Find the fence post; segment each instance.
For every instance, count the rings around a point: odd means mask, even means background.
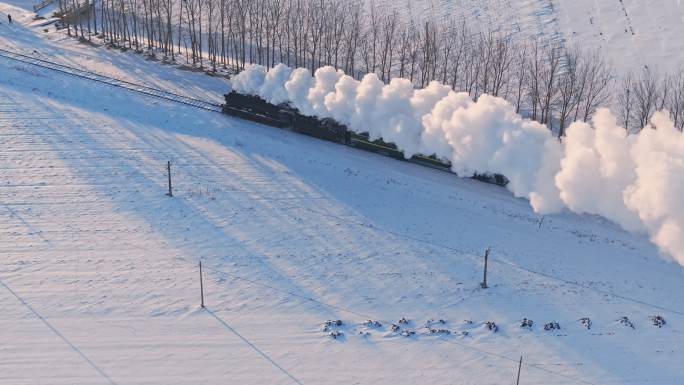
[[[168,191],[167,196],[172,197],[173,197],[172,187],[171,172],[171,162],[169,161],[167,161],[167,165],[168,183]]]
[[[202,264],[200,259],[199,264],[200,283],[201,297],[201,308],[205,308],[203,290],[203,285],[202,268]]]
[[[519,385],[520,381],[520,377],[522,361],[523,357],[521,356],[520,358],[518,371],[516,385]]]
[[[491,247],[490,247],[486,250],[484,258],[484,268],[483,281],[480,286],[484,289],[488,288],[487,283],[487,277],[488,261],[488,257],[490,253]]]

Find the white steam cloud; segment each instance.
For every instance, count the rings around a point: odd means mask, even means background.
[[[232,87],[237,92],[259,96],[273,104],[288,103],[304,114],[324,118],[332,118],[358,133],[366,132],[373,138],[395,143],[407,158],[419,153],[436,156],[451,162],[453,170],[461,176],[471,176],[475,173],[500,173],[510,180],[508,188],[516,197],[527,197],[537,213],[552,213],[566,207],[574,212],[600,215],[617,223],[631,232],[647,232],[662,251],[684,266],[684,135],[676,129],[665,112],[659,112],[639,135],[628,135],[608,109],[599,110],[590,123],[576,122],[569,127],[562,143],[555,139],[545,126],[521,117],[510,103],[500,98],[484,95],[474,102],[467,93],[458,93],[437,82],[431,82],[425,89],[415,90],[411,82],[405,79],[396,78],[386,85],[373,74],[368,74],[360,82],[331,67],[319,68],[313,76],[307,69],[291,69],[281,64],[269,70],[262,66],[254,65],[232,78]]]

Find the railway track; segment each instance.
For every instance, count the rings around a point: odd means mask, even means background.
[[[62,64],[28,55],[0,48],[0,57],[60,73],[124,89],[141,94],[177,103],[212,112],[225,113],[244,119],[249,120],[276,127],[282,128],[277,121],[266,115],[228,105],[224,110],[223,105],[202,100],[139,84]],[[431,158],[420,155],[415,156],[410,159],[405,159],[402,152],[388,145],[371,141],[362,135],[352,134],[346,145],[354,148],[430,168],[451,173],[450,165]],[[507,181],[503,182],[488,176],[477,176],[473,178],[489,183],[504,185]],[[310,134],[304,134],[310,136],[317,136]]]
[[[177,103],[186,105],[201,109],[220,113],[222,112],[221,105],[159,89],[134,83],[124,80],[73,67],[24,54],[3,49],[0,48],[0,57],[68,75],[97,82],[115,87],[126,89],[130,91]]]
[[[44,0],[39,3],[40,4],[33,5],[33,9],[35,13],[36,12],[40,10],[53,3],[54,3],[55,0]]]

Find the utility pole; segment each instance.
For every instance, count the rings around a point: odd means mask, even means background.
[[[199,262],[200,286],[201,292],[201,308],[205,308],[204,300],[203,287],[202,267],[201,259]]]
[[[519,385],[520,381],[520,377],[522,361],[523,357],[521,356],[520,358],[518,371],[516,385]]]
[[[487,277],[488,261],[488,257],[490,253],[491,247],[490,247],[486,250],[484,258],[484,272],[483,281],[480,286],[484,289],[488,288],[487,283]]]
[[[166,195],[170,197],[173,197],[172,187],[171,172],[171,162],[169,161],[167,161],[167,165],[168,183],[168,192]]]

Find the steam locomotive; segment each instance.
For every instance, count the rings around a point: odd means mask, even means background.
[[[392,143],[387,143],[381,140],[371,141],[367,134],[358,134],[332,119],[326,118],[321,119],[304,115],[294,108],[286,104],[276,105],[269,103],[258,96],[246,95],[232,91],[224,96],[226,103],[222,106],[223,113],[240,118],[291,131],[324,140],[345,145],[397,159],[448,172],[452,172],[450,163],[441,160],[433,156],[416,155],[409,159],[405,158],[403,153]],[[497,174],[476,174],[472,178],[488,183],[504,186],[509,182],[504,175]]]

